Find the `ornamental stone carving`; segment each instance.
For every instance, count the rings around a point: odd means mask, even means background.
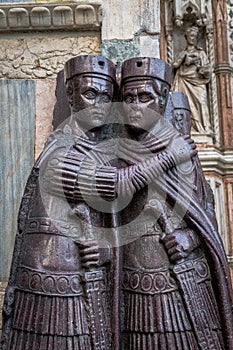
[[[185,49],[180,52],[173,63],[173,66],[175,70],[175,76],[172,89],[175,91],[180,91],[186,94],[188,97],[191,109],[191,114],[193,131],[203,134],[211,134],[212,130],[210,122],[210,118],[207,94],[207,85],[210,80],[210,67],[208,58],[204,50],[197,45],[198,32],[198,28],[193,26],[187,29],[185,35],[187,45]]]
[[[13,4],[3,5],[0,6],[0,32],[23,31],[30,31],[58,30],[59,28],[63,30],[81,30],[79,29],[97,30],[100,28],[101,20],[101,15],[100,11],[101,7],[99,4],[87,4],[85,5],[75,2],[62,5],[54,3],[46,4],[24,4],[20,7]]]

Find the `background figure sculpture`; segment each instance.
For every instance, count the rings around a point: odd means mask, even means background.
[[[199,31],[197,27],[191,27],[186,30],[185,35],[187,45],[185,49],[178,55],[173,64],[173,68],[175,69],[175,75],[172,87],[172,91],[180,91],[186,94],[188,98],[191,110],[192,127],[194,131],[203,134],[212,134],[212,129],[210,121],[210,117],[207,94],[207,85],[210,79],[210,67],[207,55],[204,50],[196,45]]]
[[[188,99],[186,95],[184,93],[175,91],[170,93],[171,98],[172,110],[171,115],[172,113],[172,118],[171,122],[172,124],[180,134],[186,135],[190,135],[191,133],[191,111]]]

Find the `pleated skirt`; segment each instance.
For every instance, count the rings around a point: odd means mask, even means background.
[[[150,295],[137,293],[126,290],[124,292],[124,306],[125,310],[124,319],[124,325],[123,338],[124,350],[199,350],[197,342],[188,318],[180,295],[178,291],[173,291],[169,293]]]
[[[181,286],[184,295],[177,289],[154,294],[144,293],[127,289],[123,291],[124,318],[123,327],[123,350],[223,350],[225,349],[216,301],[210,279],[208,275],[203,279],[198,281],[194,270],[192,270],[182,276]]]
[[[49,296],[31,293],[18,290],[15,296],[15,305],[12,326],[9,339],[8,350],[90,350],[91,348],[86,307],[83,296],[73,296],[69,297],[53,296]]]

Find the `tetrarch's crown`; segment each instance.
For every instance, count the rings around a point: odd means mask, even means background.
[[[108,59],[102,56],[86,55],[81,55],[70,59],[65,64],[64,73],[65,71],[65,81],[66,81],[72,78],[77,75],[86,74],[90,73],[93,74],[97,74],[105,76],[111,78],[114,82],[116,78],[116,71],[114,63]]]
[[[191,112],[189,102],[187,97],[186,94],[185,94],[181,92],[172,92],[171,94],[171,98],[172,104],[174,109],[185,109]]]
[[[156,58],[144,57],[138,57],[134,58],[128,59],[122,63],[122,74],[121,78],[123,82],[126,79],[135,77],[154,78],[162,80],[171,85],[171,76],[172,70],[171,66],[164,61],[160,59]]]

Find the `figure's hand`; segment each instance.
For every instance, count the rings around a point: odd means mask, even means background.
[[[210,67],[208,66],[202,66],[197,69],[198,74],[202,76],[207,79],[210,77]]]
[[[91,267],[91,266],[96,267],[100,266],[99,265],[100,259],[100,255],[98,243],[96,240],[88,240],[81,243],[79,243],[79,248],[80,252],[81,262],[82,267],[87,269]]]
[[[192,64],[193,64],[199,67],[201,66],[201,61],[199,55],[194,53],[187,53],[186,56],[185,64],[188,66]]]
[[[173,63],[173,67],[175,68],[179,68],[182,63],[185,59],[186,55],[186,51],[182,51],[184,52],[181,52]]]
[[[165,246],[168,255],[171,261],[175,262],[187,257],[193,250],[199,246],[200,242],[198,237],[193,230],[189,229],[179,229],[181,230],[176,230],[172,233],[166,235],[162,240]]]
[[[191,158],[197,154],[196,146],[194,142],[190,137],[189,135],[184,135],[172,141],[171,145],[169,145],[169,149],[172,153],[175,159],[176,164],[179,164],[191,159]]]

